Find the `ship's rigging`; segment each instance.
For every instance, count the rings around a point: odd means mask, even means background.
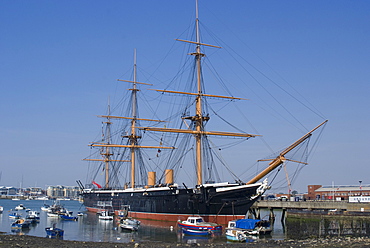
[[[166,168],[176,170],[175,174],[179,173],[177,169],[182,167],[189,161],[185,159],[185,155],[189,153],[194,154],[193,159],[195,163],[196,177],[196,184],[201,185],[208,182],[221,181],[215,166],[214,155],[221,158],[221,164],[227,165],[222,160],[221,156],[212,150],[215,146],[210,139],[214,136],[232,137],[245,140],[260,135],[238,132],[207,131],[206,127],[210,117],[209,110],[217,115],[217,111],[208,106],[208,99],[221,99],[227,101],[235,101],[246,100],[243,98],[206,94],[203,81],[202,60],[205,56],[202,46],[217,49],[221,47],[204,43],[200,41],[198,10],[196,12],[195,31],[195,41],[180,39],[176,41],[184,42],[195,46],[195,51],[189,54],[194,56],[193,74],[189,80],[190,84],[194,87],[186,91],[172,90],[168,89],[155,91],[164,94],[185,96],[187,100],[186,107],[182,114],[182,121],[179,128],[169,128],[169,124],[157,125],[163,121],[146,118],[139,118],[137,96],[139,90],[138,85],[152,86],[150,84],[137,81],[137,67],[135,54],[133,80],[118,80],[132,84],[131,93],[131,105],[125,116],[112,116],[109,109],[108,114],[100,117],[106,118],[106,133],[101,143],[92,143],[91,147],[100,147],[102,159],[85,159],[104,162],[105,179],[104,184],[105,188],[117,187],[123,176],[120,171],[124,169],[130,172],[130,177],[125,180],[124,187],[142,186],[146,184],[146,176],[149,170],[161,170],[158,185],[164,180],[165,168],[159,168],[158,164],[151,168],[143,166],[149,159],[143,160],[144,152],[141,148],[157,150],[157,158],[166,149],[173,150],[166,157],[167,162]],[[130,121],[130,126],[125,126],[120,130],[121,142],[126,138],[126,143],[112,142],[111,137],[111,125],[113,120],[126,120]],[[143,135],[155,137],[158,145],[141,145]],[[160,136],[149,132],[171,133]],[[262,177],[248,181],[252,184],[263,178]],[[124,150],[117,153],[112,152],[116,147]],[[243,181],[235,173],[234,175],[236,181]],[[169,137],[174,138],[175,142],[171,143],[167,141]],[[190,145],[190,140],[195,138],[195,146]],[[279,157],[276,163],[280,165],[283,160]],[[144,123],[155,123],[155,125],[140,125]],[[153,162],[154,156],[148,156]],[[122,162],[126,162],[123,169]],[[194,107],[194,111],[189,107]],[[127,163],[131,164],[128,168]]]
[[[225,166],[229,172],[230,164],[225,163],[223,157],[227,153],[215,142],[228,138],[235,140],[246,140],[259,137],[258,131],[254,134],[242,131],[234,125],[232,131],[221,125],[214,124],[213,116],[219,117],[223,106],[219,105],[216,109],[207,105],[221,100],[226,105],[237,102],[247,102],[242,97],[210,94],[219,91],[210,83],[206,92],[205,79],[209,82],[208,74],[204,74],[203,61],[206,60],[205,53],[206,49],[217,50],[221,47],[204,43],[200,38],[198,11],[198,1],[196,1],[195,38],[176,40],[180,43],[184,43],[193,48],[191,55],[193,66],[186,67],[193,70],[188,79],[183,78],[183,72],[177,75],[168,86],[151,92],[161,96],[160,98],[181,98],[161,107],[151,107],[158,110],[160,114],[147,112],[145,116],[139,113],[139,97],[142,93],[142,88],[150,88],[151,84],[140,82],[137,78],[136,50],[134,57],[133,80],[119,79],[120,83],[128,83],[132,85],[123,100],[132,100],[126,105],[124,114],[115,114],[108,107],[108,113],[101,117],[105,119],[105,133],[100,141],[90,144],[91,148],[99,148],[101,158],[97,159],[87,158],[92,162],[101,162],[103,166],[104,188],[92,178],[91,185],[85,187],[79,182],[87,211],[97,212],[108,207],[117,212],[127,205],[135,218],[173,221],[191,215],[199,215],[223,224],[234,218],[243,218],[248,210],[270,186],[266,177],[273,170],[289,160],[306,162],[292,158],[291,154],[299,151],[298,147],[307,142],[314,132],[326,123],[325,121],[272,158],[269,166],[249,180],[240,177],[240,171],[232,173],[234,181],[220,179],[225,169],[220,174],[216,165]],[[240,163],[245,166],[248,156],[245,149],[234,145],[228,152],[230,157],[241,157]],[[229,124],[240,117],[231,110],[228,118],[220,118],[224,123]],[[148,118],[148,116],[164,116],[175,117],[174,113],[178,114],[177,122],[170,118],[159,120],[162,118]],[[120,131],[112,131],[113,121],[126,122],[126,124],[114,126]],[[183,178],[186,173],[192,180],[193,184],[184,183]],[[114,140],[112,133],[120,136]],[[124,176],[123,171],[129,172],[129,176]],[[182,107],[181,111],[173,110],[177,107]],[[246,108],[241,112],[250,114]],[[276,124],[269,120],[268,124]],[[191,174],[193,166],[195,173]],[[218,163],[215,158],[220,158]],[[154,102],[148,104],[153,106]]]

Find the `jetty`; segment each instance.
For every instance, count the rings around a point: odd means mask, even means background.
[[[262,200],[254,203],[250,209],[248,213],[254,215],[255,218],[260,218],[260,213],[261,209],[268,209],[270,212],[270,219],[274,219],[274,210],[282,210],[282,215],[281,220],[284,221],[286,214],[287,210],[296,210],[316,211],[318,210],[327,211],[334,214],[336,212],[341,213],[345,212],[362,214],[366,214],[370,215],[370,203],[356,203],[345,201],[282,201],[266,200]]]

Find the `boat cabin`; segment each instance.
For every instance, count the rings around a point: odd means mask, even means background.
[[[198,216],[199,217],[188,217],[186,221],[184,221],[184,223],[196,225],[196,224],[205,222],[203,218]]]
[[[236,220],[232,220],[234,221],[229,221],[228,224],[228,228],[235,228],[236,226]]]

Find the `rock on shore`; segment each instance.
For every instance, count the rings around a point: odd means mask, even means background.
[[[258,240],[252,243],[222,243],[200,244],[194,243],[190,244],[176,243],[148,242],[115,243],[103,242],[95,242],[73,241],[61,240],[38,237],[23,235],[24,236],[16,235],[0,235],[0,247],[37,248],[43,247],[62,248],[114,248],[118,247],[137,248],[178,248],[193,247],[216,248],[228,248],[251,247],[290,247],[294,248],[299,247],[319,247],[332,248],[337,247],[360,248],[370,247],[370,238],[351,238],[347,237],[335,238],[324,238],[300,240],[269,240],[264,239]]]

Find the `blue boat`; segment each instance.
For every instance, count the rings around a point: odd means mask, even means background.
[[[30,222],[25,220],[26,219],[21,218],[19,219],[16,220],[16,221],[12,223],[11,228],[14,229],[25,229],[30,227]]]
[[[18,219],[22,217],[22,215],[17,213],[11,213],[10,215],[9,213],[9,218]]]
[[[216,224],[218,223],[205,222],[203,218],[199,216],[189,216],[186,221],[178,220],[177,222],[178,226],[183,229],[190,230],[188,229],[203,231],[210,231],[214,232],[218,231],[221,232],[222,230],[222,225]]]
[[[58,216],[63,220],[67,220],[76,221],[78,220],[78,217],[70,215],[71,214],[63,214]]]
[[[182,230],[183,234],[188,235],[205,236],[212,235],[212,231],[210,230],[204,230],[188,229],[182,228]]]
[[[55,223],[53,226],[54,227],[49,227],[45,228],[45,229],[47,236],[47,237],[52,238],[58,238],[63,237],[64,233],[64,230],[55,227]]]
[[[236,219],[238,220],[229,221],[228,226],[226,229],[226,233],[225,233],[227,240],[232,241],[238,241],[243,242],[247,240],[249,236],[254,235],[256,236],[261,235],[266,235],[271,234],[272,230],[270,226],[270,222],[266,220],[252,219]]]

